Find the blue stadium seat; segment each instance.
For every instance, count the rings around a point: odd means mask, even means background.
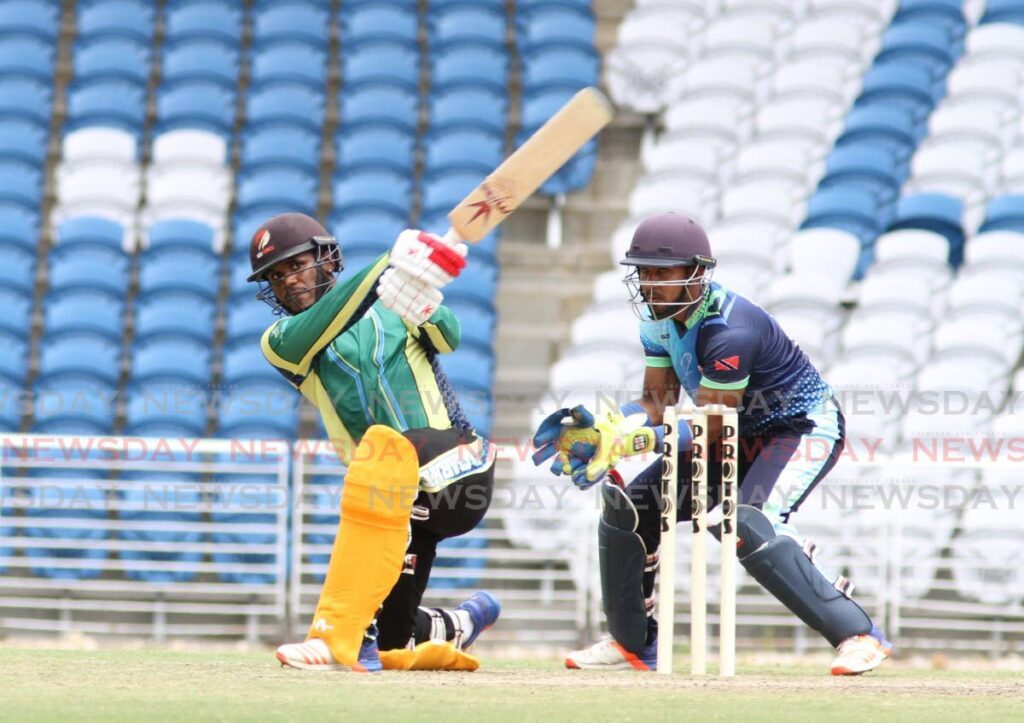
[[[35,122],[24,118],[13,117],[0,119],[0,159],[10,158],[39,166],[45,162],[48,142],[48,129]]]
[[[379,82],[403,84],[414,90],[419,84],[419,50],[416,44],[384,39],[377,39],[343,44],[340,56],[341,70],[343,83],[357,84]]]
[[[131,355],[132,379],[137,382],[177,381],[199,385],[209,384],[212,350],[209,344],[185,335],[168,334],[149,337],[138,341],[134,344]]]
[[[829,227],[849,231],[858,237],[864,244],[875,238],[882,228],[883,220],[879,218],[878,201],[874,194],[867,191],[856,189],[837,188],[819,190],[812,195],[809,201],[806,221],[802,223],[801,228]]]
[[[991,199],[988,203],[984,220],[977,233],[989,231],[1004,230],[1024,232],[1024,195],[1007,195]]]
[[[51,251],[49,281],[51,290],[74,288],[101,289],[123,297],[126,293],[128,283],[129,259],[120,249],[96,243],[83,242],[66,246],[57,246]]]
[[[217,83],[206,81],[192,81],[161,87],[157,93],[157,119],[161,131],[185,127],[189,128],[208,129],[222,135],[229,135],[234,125],[235,117],[235,92]]]
[[[593,48],[595,40],[595,17],[590,7],[579,4],[544,3],[524,8],[517,6],[516,29],[517,44],[521,50],[542,43],[573,43],[585,47]]]
[[[873,105],[866,107],[853,109],[846,115],[844,131],[836,141],[836,147],[877,146],[889,150],[897,160],[907,160],[918,144],[918,126],[911,111],[900,108]]]
[[[34,389],[34,422],[37,426],[48,425],[53,422],[67,421],[90,425],[107,433],[112,432],[115,415],[117,390],[116,383],[83,373],[67,373],[41,378]]]
[[[250,61],[250,80],[255,85],[275,82],[304,84],[316,89],[325,89],[327,79],[328,61],[326,49],[314,47],[303,42],[281,41],[257,48]]]
[[[37,209],[40,205],[42,198],[42,168],[35,164],[9,158],[2,158],[0,162],[0,203],[21,204],[30,209]]]
[[[341,14],[341,37],[349,42],[383,38],[413,43],[417,42],[418,24],[417,10],[413,4],[400,1],[385,2],[359,3],[343,3]]]
[[[32,312],[32,294],[0,286],[0,308],[4,308],[4,313],[0,317],[0,330],[5,331],[28,339]]]
[[[597,84],[600,68],[600,59],[592,48],[573,45],[543,45],[528,48],[522,63],[522,79],[524,93],[531,93],[549,86],[572,86],[579,88]]]
[[[869,69],[863,79],[863,89],[855,104],[857,108],[876,104],[888,107],[896,107],[908,110],[918,119],[925,117],[933,108],[943,92],[941,86],[937,87],[932,75],[927,69],[899,63],[891,63],[883,65],[876,65]]]
[[[901,0],[897,12],[892,21],[892,25],[934,25],[944,29],[952,40],[961,41],[967,29],[967,24],[962,11],[962,0]]]
[[[243,6],[232,0],[209,0],[203,2],[173,3],[165,11],[166,37],[168,41],[176,41],[191,37],[212,38],[237,46],[241,43],[243,16]]]
[[[961,199],[937,193],[919,193],[900,198],[897,203],[895,217],[887,230],[911,229],[922,229],[936,232],[948,239],[950,246],[949,264],[955,268],[959,266],[963,260],[964,234],[962,219],[965,205]]]
[[[21,383],[14,383],[4,377],[0,377],[0,430],[7,432],[17,432],[20,428],[24,396]],[[8,510],[4,510],[3,514],[8,514]],[[0,531],[0,535],[5,534]]]
[[[112,126],[123,129],[131,133],[140,134],[145,119],[146,97],[145,87],[132,82],[105,79],[84,83],[76,83],[68,90],[68,122],[65,128],[66,132],[85,126]]]
[[[0,241],[35,252],[37,247],[39,231],[39,216],[37,209],[29,209],[19,204],[0,203]]]
[[[248,384],[255,387],[258,382],[265,382],[271,385],[283,380],[279,372],[265,359],[260,348],[259,337],[269,324],[255,334],[241,339],[236,337],[231,340],[231,345],[225,348],[223,355],[222,379],[226,385],[232,386]]]
[[[170,219],[154,223],[148,227],[147,232],[150,249],[156,249],[168,246],[189,246],[205,250],[213,250],[214,229],[208,225],[201,222],[188,219]]]
[[[517,13],[524,13],[533,9],[537,6],[557,5],[590,10],[594,0],[516,0],[515,6]],[[436,3],[445,3],[462,2],[465,0],[432,0]],[[487,4],[498,5],[502,5],[501,0],[486,0]]]
[[[429,58],[431,85],[435,92],[445,89],[453,85],[472,84],[489,88],[496,92],[507,96],[507,80],[509,68],[509,59],[504,47],[468,41],[447,44],[432,51]]]
[[[213,552],[212,557],[214,563],[224,567],[217,572],[217,577],[224,582],[247,585],[267,585],[276,582],[275,572],[261,571],[257,566],[278,566],[282,562],[272,553],[265,551],[265,546],[274,545],[281,551],[286,549],[285,543],[274,533],[244,531],[245,525],[270,525],[276,522],[275,513],[288,504],[275,476],[256,472],[252,474],[227,474],[215,476],[210,484],[226,486],[223,494],[215,493],[210,517],[212,522],[224,529],[230,524],[232,531],[219,531],[211,534],[213,542],[238,547],[253,546],[253,552]],[[243,488],[249,492],[243,496],[237,492]],[[239,462],[238,458],[224,461],[234,464]]]
[[[424,138],[425,160],[425,174],[431,174],[462,170],[477,172],[486,175],[499,165],[504,156],[504,135],[481,129],[480,128],[456,128],[430,133]]]
[[[117,536],[124,541],[118,554],[124,562],[126,578],[151,583],[176,583],[187,582],[197,577],[194,568],[203,560],[202,551],[181,551],[183,545],[194,545],[203,541],[203,533],[187,528],[202,522],[203,503],[198,490],[199,475],[138,472],[126,472],[122,478],[131,485],[119,485],[118,494],[122,506],[118,511],[118,519],[131,523],[155,523],[163,529],[120,529]],[[148,545],[160,544],[163,550],[133,549],[133,541]]]
[[[390,246],[399,233],[408,226],[408,220],[405,216],[381,209],[360,209],[356,208],[332,215],[329,221],[329,229],[342,245],[345,267],[349,268],[347,257],[349,249],[355,246]]]
[[[98,542],[107,538],[105,529],[86,526],[75,527],[75,520],[91,522],[107,518],[104,489],[99,484],[104,475],[96,470],[80,468],[66,470],[50,469],[32,470],[32,476],[47,477],[48,484],[32,487],[34,496],[26,510],[26,517],[60,523],[55,526],[25,527],[24,553],[27,558],[40,560],[30,568],[33,575],[51,579],[72,581],[98,578],[102,571],[99,567],[88,567],[88,562],[99,563],[108,558],[110,552],[100,547],[89,547],[90,542]],[[42,558],[67,560],[68,567],[57,566],[51,567]],[[64,429],[88,429],[88,425],[66,423]],[[58,484],[49,480],[65,480],[66,484]],[[62,546],[61,541],[69,541],[73,546]],[[68,500],[76,500],[77,504],[69,506]]]
[[[97,80],[120,80],[145,86],[149,82],[150,70],[150,45],[123,37],[99,37],[92,40],[76,42],[72,57],[75,77],[77,81],[86,82]]]
[[[342,123],[390,123],[399,125],[412,131],[416,129],[418,121],[418,104],[419,100],[417,92],[403,86],[377,83],[343,89],[339,102],[339,107]]]
[[[23,117],[49,127],[51,113],[52,91],[52,84],[49,80],[45,82],[28,77],[0,76],[0,113],[10,117]]]
[[[859,188],[873,192],[881,203],[891,203],[896,197],[906,174],[905,168],[898,168],[889,151],[875,146],[837,147],[827,158],[825,175],[819,183],[820,188],[845,187]]]
[[[521,144],[541,125],[563,106],[576,92],[577,88],[563,85],[552,85],[524,96],[522,110],[522,129],[517,138],[517,145]],[[566,193],[586,186],[593,174],[597,157],[597,140],[591,140],[554,174],[541,185],[540,192],[547,194]]]
[[[34,251],[20,244],[13,244],[0,241],[0,258],[4,259],[4,263],[0,265],[0,287],[13,290],[31,297],[35,283],[36,265],[37,256]]]
[[[324,121],[325,99],[324,92],[300,85],[284,84],[272,84],[250,91],[247,100],[247,120],[249,129],[264,123],[287,123],[303,125],[316,132],[320,131]]]
[[[281,204],[291,206],[294,210],[309,214],[316,214],[318,175],[298,168],[279,165],[240,173],[237,179],[236,203],[241,210],[251,210],[257,207]]]
[[[508,110],[508,98],[507,93],[499,91],[488,85],[466,84],[456,84],[432,92],[428,100],[429,127],[433,130],[439,130],[451,126],[475,126],[498,133],[505,133]]]
[[[283,165],[292,166],[304,171],[315,173],[319,170],[321,138],[320,133],[305,126],[282,123],[277,124],[260,124],[244,133],[242,139],[242,167],[247,171],[254,170],[266,165]]]
[[[236,234],[233,254],[229,263],[229,298],[235,299],[243,296],[254,297],[257,292],[257,284],[247,281],[247,277],[251,274],[251,270],[248,253],[249,237],[241,238]],[[266,219],[255,221],[257,225]]]
[[[56,52],[54,43],[29,35],[0,36],[0,76],[17,75],[31,77],[43,82],[52,82]]]
[[[264,6],[258,6],[253,9],[253,41],[257,46],[280,40],[292,40],[326,48],[330,32],[330,7],[300,0],[278,0]]]
[[[277,373],[277,379],[250,377],[251,381],[234,384],[220,396],[218,415],[220,433],[231,438],[294,438],[298,427],[298,408],[301,397],[295,389],[289,385]],[[264,366],[271,369],[264,359]]]
[[[428,32],[431,44],[439,44],[463,40],[470,40],[489,43],[499,46],[504,44],[507,31],[507,20],[503,10],[471,2],[459,4],[450,4],[437,8],[433,8],[428,12],[427,21]]]
[[[482,181],[485,175],[477,171],[453,171],[424,177],[422,188],[422,208],[425,216],[449,211]]]
[[[467,272],[460,275],[443,290],[447,300],[468,299],[485,304],[493,304],[495,299],[498,275],[498,267],[484,259],[478,261],[474,259],[471,273]]]
[[[444,304],[454,312],[461,322],[461,335],[460,346],[465,345],[475,346],[485,350],[491,351],[493,347],[496,321],[496,312],[492,301],[488,303],[475,300],[471,297],[449,296],[446,288]],[[475,265],[472,270],[476,270]]]
[[[451,354],[445,354],[440,357],[442,367],[452,384],[461,388],[470,390],[489,391],[492,384],[494,361],[493,355],[478,348],[468,346],[461,347]]]
[[[192,80],[209,81],[222,84],[233,90],[237,86],[240,60],[240,53],[238,47],[229,45],[217,40],[201,38],[181,41],[163,47],[162,60],[162,81],[169,84]]]
[[[145,43],[152,43],[155,24],[155,5],[144,0],[83,0],[78,3],[77,31],[79,37],[85,39],[97,36],[121,35]]]
[[[225,335],[226,343],[230,345],[237,340],[244,339],[258,340],[266,330],[278,318],[273,315],[269,306],[251,294],[235,296],[229,303],[227,309]],[[254,289],[256,285],[250,285]]]
[[[139,287],[142,294],[165,290],[185,290],[212,298],[216,298],[220,281],[220,261],[211,250],[180,247],[164,247],[150,249],[141,255],[139,265]]]
[[[1024,25],[1024,5],[1018,0],[987,0],[985,7],[985,11],[980,20],[980,23],[1011,23]]]
[[[6,385],[21,384],[26,376],[29,342],[27,336],[16,335],[6,331],[0,330],[0,378],[5,379],[5,386],[0,391],[6,391]],[[9,400],[0,400],[5,406]]]
[[[121,250],[124,230],[122,225],[110,219],[98,217],[81,216],[71,218],[61,223],[55,230],[55,241],[60,247],[64,248],[81,243],[107,246],[114,250]]]
[[[212,344],[215,329],[216,303],[210,295],[189,290],[172,288],[143,294],[137,300],[135,323],[135,338],[140,339],[150,335],[171,333],[189,335]]]
[[[485,437],[489,437],[491,433],[491,427],[493,416],[493,398],[489,389],[481,389],[478,384],[472,383],[465,385],[453,382],[453,387],[458,397],[461,408],[477,433]]]
[[[125,303],[123,297],[103,290],[80,287],[73,287],[68,289],[54,291],[48,294],[43,303],[45,334],[50,335],[68,333],[78,331],[86,331],[104,335],[115,341],[119,341],[124,331],[124,319]]]
[[[416,138],[413,132],[404,126],[385,123],[364,123],[354,124],[344,123],[335,136],[337,167],[345,172],[363,168],[384,168],[407,174],[412,174],[415,157]]]
[[[875,63],[897,62],[926,67],[934,77],[944,76],[952,66],[956,58],[950,46],[949,37],[945,30],[934,25],[914,23],[900,23],[890,27],[883,35],[881,52],[875,58]]]
[[[8,0],[0,4],[0,36],[32,35],[51,42],[56,41],[59,27],[59,20],[60,8],[58,3],[40,2],[36,0]]]
[[[206,410],[209,395],[208,386],[168,382],[157,382],[148,384],[130,384],[125,393],[125,405],[126,425],[131,434],[144,436],[157,427],[164,428],[168,425],[174,425],[187,436],[201,437],[204,433],[206,425]]]
[[[111,385],[116,384],[120,371],[120,340],[115,341],[106,336],[87,332],[74,332],[47,339],[41,344],[40,357],[40,376],[61,375],[75,375],[90,376]]]
[[[359,170],[335,176],[333,180],[333,201],[335,211],[344,211],[352,209],[375,209],[388,211],[403,217],[408,216],[411,210],[412,190],[412,179],[406,174],[381,168],[376,169]]]

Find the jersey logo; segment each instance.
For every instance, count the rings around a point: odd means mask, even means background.
[[[737,371],[739,366],[740,360],[739,355],[716,360],[715,359],[713,367],[714,371]]]

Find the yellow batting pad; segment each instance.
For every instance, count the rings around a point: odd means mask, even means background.
[[[380,659],[384,668],[388,670],[456,671],[472,672],[479,668],[480,663],[478,658],[455,648],[452,642],[427,641],[418,645],[413,649],[400,649],[380,651]]]
[[[355,451],[343,486],[339,527],[334,543],[326,577],[308,637],[324,639],[338,664],[356,664],[364,632],[401,573],[408,540],[408,526],[412,505],[418,492],[418,457],[412,443],[389,427],[374,425],[367,430]]]

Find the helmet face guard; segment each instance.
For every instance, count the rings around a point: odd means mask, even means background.
[[[642,320],[657,320],[673,318],[698,306],[705,300],[710,286],[716,261],[709,257],[698,256],[681,262],[675,262],[670,266],[664,262],[651,264],[642,259],[627,259],[623,263],[632,267],[623,280],[629,292],[629,302],[635,314]],[[692,267],[692,271],[688,277],[671,281],[644,280],[640,279],[640,269],[646,267]],[[696,288],[700,291],[694,298],[668,302],[664,301],[651,302],[652,291],[659,288],[683,289]]]
[[[303,273],[312,268],[317,268],[314,286],[301,288],[293,294],[289,294],[283,299],[278,298],[271,283],[265,278],[270,271],[270,267],[261,270],[259,275],[255,274],[250,278],[258,283],[259,289],[256,297],[269,305],[275,315],[289,315],[305,310],[293,311],[286,306],[299,295],[314,291],[314,304],[335,284],[336,275],[343,269],[343,260],[340,248],[333,236],[312,236],[308,243],[299,245],[274,260],[275,264],[309,251],[314,251],[314,262],[283,277],[281,281],[297,274]],[[333,271],[326,270],[326,266],[333,263],[335,267]]]

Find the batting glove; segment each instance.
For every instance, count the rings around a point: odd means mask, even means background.
[[[426,322],[443,301],[443,294],[436,287],[409,276],[396,268],[388,268],[380,277],[377,289],[377,293],[383,304],[414,326],[418,326]]]
[[[467,245],[462,242],[449,246],[438,236],[423,231],[407,229],[401,232],[395,242],[390,253],[390,263],[392,267],[404,273],[408,278],[415,279],[439,290],[457,277],[466,264]]]

